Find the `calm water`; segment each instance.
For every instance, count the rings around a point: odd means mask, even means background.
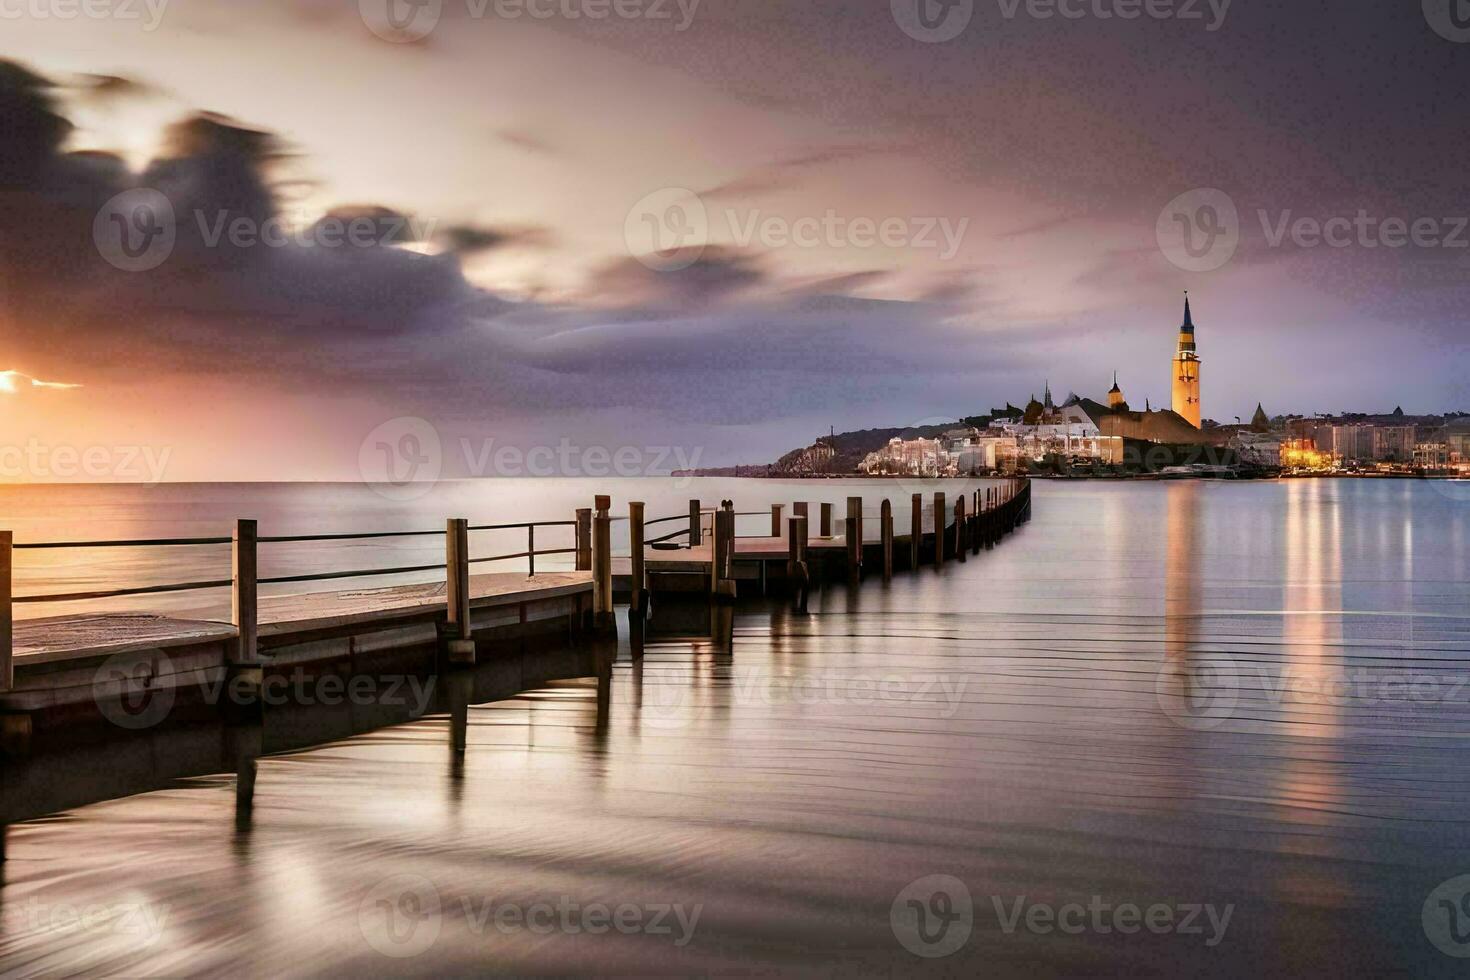
[[[1470,872],[1466,737],[1470,732],[1470,504],[1451,484],[1305,481],[1277,484],[1036,484],[1035,521],[981,558],[881,584],[824,588],[801,617],[777,605],[739,607],[732,652],[698,640],[654,643],[640,665],[621,655],[602,685],[594,677],[469,710],[468,752],[455,762],[444,715],[260,762],[253,820],[236,828],[231,777],[206,778],[12,827],[0,898],[0,969],[17,975],[226,973],[246,975],[703,972],[1070,976],[1289,973],[1349,968],[1462,976],[1470,946],[1469,885],[1444,882]],[[235,501],[211,498],[176,517],[203,527]],[[741,506],[766,485],[724,485]],[[104,523],[130,520],[98,490]],[[329,518],[335,489],[309,490]]]

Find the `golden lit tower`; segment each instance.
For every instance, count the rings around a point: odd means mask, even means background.
[[[1174,373],[1172,385],[1173,410],[1196,428],[1201,427],[1201,417],[1200,359],[1197,352],[1194,328],[1188,295],[1186,291],[1184,321],[1179,334],[1178,349],[1173,361]]]
[[[1127,404],[1118,382],[1117,375],[1115,371],[1114,382],[1113,386],[1108,393],[1108,400],[1109,408],[1115,411],[1127,411]]]

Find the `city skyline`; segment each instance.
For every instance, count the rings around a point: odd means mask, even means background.
[[[1045,18],[980,6],[958,35],[938,43],[882,5],[824,12],[765,4],[665,5],[670,18],[516,18],[447,3],[423,37],[384,36],[372,3],[269,2],[240,17],[235,6],[203,0],[106,17],[12,19],[1,43],[0,105],[19,137],[8,161],[23,233],[4,245],[3,368],[79,388],[24,388],[5,395],[10,437],[60,446],[169,446],[176,479],[352,478],[362,439],[392,418],[423,417],[449,440],[493,438],[525,447],[575,439],[588,444],[700,447],[709,466],[769,456],[833,425],[854,429],[969,414],[1046,376],[1090,390],[1117,365],[1132,399],[1171,404],[1163,372],[1147,371],[1186,289],[1210,310],[1205,415],[1225,423],[1263,403],[1274,413],[1462,410],[1469,402],[1459,322],[1467,290],[1455,174],[1467,137],[1448,98],[1465,51],[1417,9],[1347,10],[1316,2],[1276,11],[1229,4],[1200,21]],[[174,212],[169,254],[145,270],[118,250],[144,192],[157,192]],[[781,84],[804,42],[838,53],[823,64],[842,84]],[[1347,69],[1361,58],[1413,66],[1370,83]],[[366,247],[333,247],[330,226],[369,222]]]

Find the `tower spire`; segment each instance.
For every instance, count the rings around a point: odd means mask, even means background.
[[[1185,300],[1184,320],[1181,328],[1181,332],[1193,333],[1195,328],[1193,323],[1188,291],[1184,292]]]

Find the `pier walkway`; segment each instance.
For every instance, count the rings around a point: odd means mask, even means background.
[[[568,521],[481,525],[451,518],[442,530],[264,537],[253,520],[238,521],[231,537],[77,542],[14,542],[10,531],[0,531],[0,721],[7,752],[40,728],[72,728],[80,721],[117,718],[116,701],[142,700],[168,689],[169,700],[223,680],[257,687],[270,674],[303,667],[354,678],[390,667],[432,674],[521,656],[527,678],[537,670],[523,660],[531,649],[571,649],[581,637],[615,636],[614,601],[627,602],[637,656],[644,621],[656,596],[727,603],[748,592],[787,594],[799,609],[816,578],[882,576],[976,556],[1030,517],[1030,481],[1006,480],[950,501],[943,492],[911,496],[904,528],[896,528],[892,505],[885,499],[877,515],[864,512],[863,498],[852,497],[840,522],[832,506],[774,505],[768,513],[738,513],[730,500],[713,509],[691,500],[687,514],[645,521],[643,503],[630,503],[626,517],[614,517],[606,495]],[[230,544],[231,578],[47,595],[12,595],[14,551],[131,548],[180,549]],[[444,559],[433,564],[266,577],[258,573],[260,548],[285,543],[443,537]],[[104,611],[15,621],[16,604],[63,604],[229,588],[232,612],[228,621],[134,612]],[[436,573],[442,580],[262,597],[259,590],[386,576],[422,576]],[[472,555],[471,531],[524,532],[525,548],[512,554]],[[769,517],[769,534],[736,536],[736,518],[764,525]],[[626,550],[613,554],[613,523],[626,524]],[[571,570],[544,568],[550,556],[570,556]],[[571,547],[545,547],[550,532],[572,537]],[[521,570],[471,573],[485,565],[510,562]]]

